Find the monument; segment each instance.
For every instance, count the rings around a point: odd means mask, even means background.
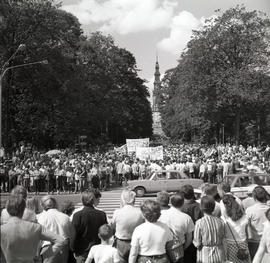
[[[161,84],[160,77],[159,66],[158,59],[156,60],[155,71],[154,76],[155,76],[153,93],[152,108],[153,129],[153,135],[163,136],[165,135],[162,129],[161,118],[161,117],[158,106],[157,99],[157,92]]]

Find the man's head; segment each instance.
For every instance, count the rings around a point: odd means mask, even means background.
[[[220,197],[222,198],[225,194],[230,192],[231,191],[231,187],[230,187],[229,183],[225,182],[222,182],[217,185],[217,190]]]
[[[50,209],[57,209],[57,205],[58,207],[56,199],[51,196],[47,195],[45,196],[41,199],[41,204],[42,208],[46,211]]]
[[[96,200],[95,193],[94,189],[90,189],[92,190],[84,191],[82,194],[82,204],[85,206],[92,206],[94,205]]]
[[[122,192],[121,196],[121,200],[123,205],[133,205],[135,201],[136,194],[135,192],[130,190],[131,189],[124,189]]]
[[[261,202],[262,203],[266,203],[269,197],[269,195],[265,189],[264,187],[260,186],[256,186],[253,191],[252,194],[253,197],[255,201]]]
[[[25,199],[21,196],[23,195],[10,195],[10,196],[7,202],[6,208],[8,213],[12,216],[19,217],[17,218],[22,218],[26,206],[26,202]]]
[[[156,201],[159,203],[161,207],[168,207],[169,205],[170,197],[169,193],[165,191],[160,191],[162,192],[158,192],[157,195]]]
[[[179,193],[172,195],[171,200],[171,205],[176,208],[179,209],[183,206],[184,202],[184,198],[183,194]]]
[[[180,191],[179,192],[183,194],[183,195],[186,200],[190,200],[195,199],[194,188],[190,185],[183,185],[180,189]]]

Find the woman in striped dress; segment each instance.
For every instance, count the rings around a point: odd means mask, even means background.
[[[223,243],[225,235],[225,225],[223,221],[219,218],[211,215],[214,210],[215,206],[215,202],[213,198],[209,196],[204,196],[201,200],[201,209],[204,213],[204,217],[198,220],[195,225],[194,238],[193,242],[197,249],[197,263],[221,263],[225,262],[225,255]]]
[[[226,233],[225,231],[226,247],[226,257],[228,261],[235,263],[251,263],[251,260],[248,248],[247,239],[247,235],[248,219],[244,213],[243,209],[238,203],[233,195],[229,194],[225,194],[222,199],[224,204],[226,213],[225,217],[222,217],[225,223],[225,227]],[[245,251],[246,257],[245,259],[238,259],[237,254],[239,247]]]

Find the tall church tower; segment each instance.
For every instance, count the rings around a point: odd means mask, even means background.
[[[158,56],[156,59],[155,71],[154,76],[155,76],[153,94],[152,112],[153,126],[153,135],[157,135],[162,136],[164,135],[164,133],[162,129],[161,120],[161,116],[158,108],[157,97],[157,92],[161,84],[160,78],[159,65],[158,60]]]

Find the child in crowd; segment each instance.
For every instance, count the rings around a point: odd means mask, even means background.
[[[118,254],[118,252],[116,248],[112,247],[111,237],[113,236],[113,232],[109,225],[105,224],[99,228],[99,233],[98,235],[101,240],[101,244],[92,246],[89,252],[87,259],[85,263],[91,263],[94,258],[94,263],[116,263],[120,262],[120,258]]]

